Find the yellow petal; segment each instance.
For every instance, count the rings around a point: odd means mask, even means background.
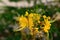
[[[25,16],[28,16],[28,13],[27,10]]]
[[[46,18],[46,15],[43,15],[43,18]]]

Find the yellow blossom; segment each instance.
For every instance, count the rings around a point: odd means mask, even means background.
[[[28,16],[28,12],[26,10],[25,16]]]
[[[48,18],[49,19],[50,19],[49,15]]]
[[[25,16],[24,18],[23,15],[19,18],[18,22],[19,21],[20,28],[21,30],[27,26],[28,26],[28,22]]]
[[[31,13],[30,12],[29,17],[33,17],[33,13]]]
[[[47,33],[48,33],[48,30],[46,29],[43,30]]]
[[[49,20],[47,20],[51,18],[44,16],[43,15],[44,21],[44,26],[43,30],[46,32],[48,32],[50,28],[51,25]]]
[[[43,18],[46,18],[46,15],[43,15]]]
[[[34,13],[34,17],[35,19],[33,20],[39,20],[40,18],[40,14],[38,14]]]
[[[31,30],[34,25],[33,20],[33,19],[29,17],[28,20],[28,26],[30,30]]]

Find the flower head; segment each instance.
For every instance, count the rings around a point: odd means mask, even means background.
[[[46,32],[48,32],[50,28],[51,25],[49,19],[51,18],[49,17],[44,16],[43,19],[44,17],[44,26],[43,30]]]
[[[18,22],[19,20],[19,24],[20,30],[21,30],[27,26],[28,26],[28,23],[27,18],[22,15],[21,17],[20,15]]]

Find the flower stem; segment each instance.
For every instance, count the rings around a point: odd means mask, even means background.
[[[47,40],[49,40],[49,31],[47,34]]]

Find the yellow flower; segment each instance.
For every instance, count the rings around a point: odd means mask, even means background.
[[[43,30],[47,33],[48,33],[48,30],[46,29]]]
[[[28,16],[28,12],[26,10],[25,16]]]
[[[33,17],[33,13],[31,13],[30,12],[29,17]]]
[[[21,30],[27,26],[28,26],[28,22],[26,17],[23,17],[23,15],[19,18],[18,22],[19,21],[20,28]]]
[[[33,20],[33,19],[29,17],[28,20],[28,26],[30,30],[31,30],[34,25]]]
[[[48,18],[49,19],[50,19],[49,15]]]
[[[33,13],[35,14],[33,14],[34,16],[34,20],[39,20],[40,18],[40,14]]]
[[[44,16],[43,19],[44,17],[44,26],[43,30],[46,32],[48,32],[50,28],[51,25],[49,19],[51,18],[49,17]]]
[[[43,18],[46,18],[46,15],[43,15]]]

